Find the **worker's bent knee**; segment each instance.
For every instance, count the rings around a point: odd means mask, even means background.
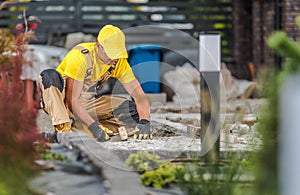
[[[55,70],[53,69],[49,69],[42,71],[41,74],[40,74],[42,78],[42,82],[45,90],[46,89],[50,87],[50,86],[54,86],[58,88],[61,92],[63,91],[64,83],[64,81],[60,74]]]

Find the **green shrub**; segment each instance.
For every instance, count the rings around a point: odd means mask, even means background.
[[[141,182],[146,186],[154,187],[158,189],[167,188],[172,184],[180,187],[183,192],[190,195],[207,194],[220,194],[218,195],[237,194],[254,195],[253,190],[253,177],[252,172],[254,167],[253,164],[252,159],[245,155],[244,159],[235,155],[229,155],[228,158],[232,161],[222,164],[204,164],[199,162],[197,163],[185,163],[181,165],[175,165],[168,162],[158,162],[159,157],[148,153],[139,152],[139,153],[130,155],[126,162],[134,170],[140,170],[141,178]],[[157,168],[149,169],[149,164],[153,164],[157,165]],[[246,176],[246,181],[243,181],[241,178]],[[248,156],[252,157],[252,154]]]
[[[0,195],[9,195],[4,184],[0,182]]]
[[[153,187],[158,189],[162,189],[163,187],[167,187],[169,184],[174,182],[178,180],[181,175],[182,177],[184,170],[185,169],[181,166],[178,166],[172,165],[169,163],[162,163],[157,169],[153,170],[147,171],[141,175],[141,181],[144,185]]]
[[[237,194],[250,195],[254,195],[253,190],[253,178],[252,171],[253,167],[251,159],[238,157],[235,155],[230,155],[226,158],[231,160],[227,162],[219,164],[206,164],[200,163],[187,164],[185,170],[183,177],[179,177],[178,185],[182,190],[185,194],[192,195],[204,194],[233,195]]]
[[[148,170],[150,170],[158,168],[159,164],[158,160],[159,158],[159,156],[157,155],[153,155],[147,152],[138,152],[138,153],[130,155],[128,159],[126,161],[127,165],[133,170],[141,174]]]
[[[149,186],[160,189],[164,187],[167,187],[170,183],[174,182],[180,178],[184,173],[184,168],[181,166],[174,166],[167,162],[160,162],[158,161],[159,157],[158,155],[154,155],[150,154],[147,152],[139,152],[135,154],[131,154],[127,160],[126,161],[127,165],[133,170],[138,172],[141,176],[141,181],[144,185]]]

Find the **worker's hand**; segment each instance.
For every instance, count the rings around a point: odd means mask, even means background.
[[[100,124],[99,127],[110,137],[115,136],[115,135],[112,130],[111,130],[104,126]]]
[[[96,140],[100,142],[104,142],[110,140],[110,139],[106,132],[101,128],[99,123],[95,121],[96,122],[93,122],[90,126],[89,124],[88,128],[93,135]]]
[[[150,122],[148,120],[144,119],[142,119],[136,126],[134,131],[135,131],[134,135],[134,139],[149,139],[147,138],[151,139],[153,138],[152,133],[150,129]]]

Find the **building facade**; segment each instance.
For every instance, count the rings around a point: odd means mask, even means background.
[[[287,33],[291,40],[297,40],[300,36],[300,32],[295,23],[295,19],[300,13],[300,0],[254,0],[250,1],[246,0],[232,0],[233,5],[234,29],[234,54],[235,64],[230,68],[235,76],[251,80],[253,76],[249,70],[250,65],[254,67],[256,73],[262,68],[281,68],[281,64],[282,60],[267,46],[266,41],[272,32],[276,30],[281,30]]]

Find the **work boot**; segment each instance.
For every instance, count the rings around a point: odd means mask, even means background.
[[[69,123],[61,123],[63,124],[54,125],[55,129],[55,132],[48,132],[44,133],[44,137],[51,143],[59,143],[58,133],[59,135],[59,133],[63,133],[72,132],[71,128],[71,124]]]
[[[69,123],[61,123],[63,124],[54,125],[55,129],[55,132],[44,132],[43,134],[46,139],[47,140],[51,143],[59,143],[58,134],[59,133],[72,132],[71,128],[71,124]]]
[[[53,126],[55,127],[55,131],[58,133],[68,132],[72,132],[71,125],[70,123],[64,123],[60,124]]]

